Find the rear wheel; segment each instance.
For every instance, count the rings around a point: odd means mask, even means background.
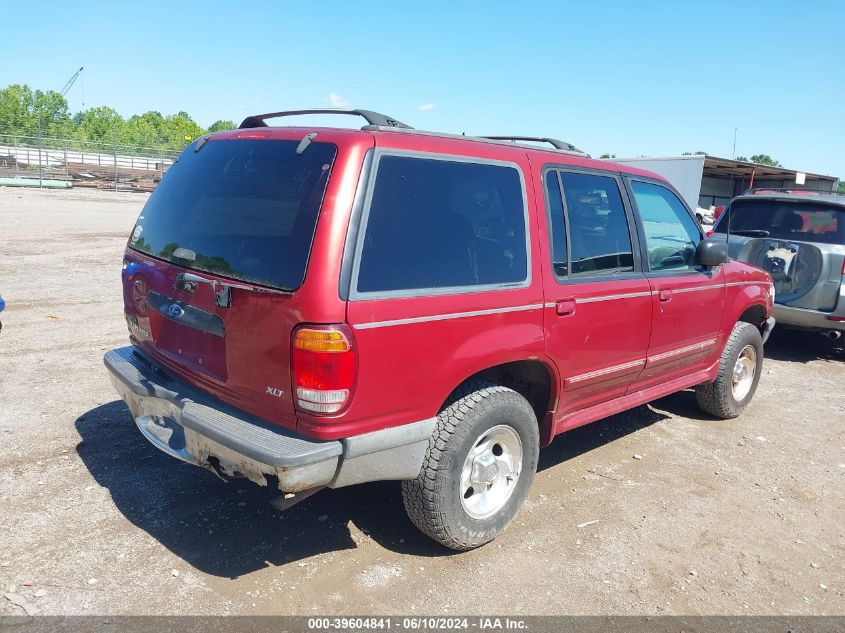
[[[763,359],[763,344],[760,332],[754,325],[739,321],[735,325],[722,354],[716,380],[712,383],[696,387],[696,398],[699,407],[707,413],[725,419],[737,417],[751,401],[758,385]]]
[[[439,415],[437,426],[432,435],[420,473],[416,479],[403,482],[402,491],[405,508],[413,523],[424,533],[445,546],[457,550],[469,550],[493,540],[514,518],[526,497],[536,470],[539,450],[539,437],[536,417],[531,406],[523,396],[508,388],[488,383],[477,382],[464,387]]]

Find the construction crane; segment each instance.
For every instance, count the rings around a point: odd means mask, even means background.
[[[84,69],[84,67],[80,67],[70,78],[65,84],[63,88],[61,89],[60,94],[63,96],[65,96],[74,84],[81,73]]]

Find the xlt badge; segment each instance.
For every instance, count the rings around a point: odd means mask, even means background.
[[[267,386],[266,389],[266,393],[276,397],[280,397],[284,394],[284,390],[275,387]]]

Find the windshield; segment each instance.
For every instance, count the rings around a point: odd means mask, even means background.
[[[845,244],[845,210],[840,207],[818,203],[766,199],[756,200],[740,199],[733,202],[723,215],[722,219],[714,230],[718,233],[726,233],[728,218],[730,218],[730,233],[735,234],[745,234],[755,237],[768,237],[785,240],[797,240],[810,242],[836,244]]]
[[[336,145],[314,142],[301,154],[295,153],[299,142],[284,140],[212,140],[195,150],[196,144],[187,148],[167,173],[144,207],[130,238],[132,248],[187,268],[292,291],[302,284],[318,214],[336,152]]]

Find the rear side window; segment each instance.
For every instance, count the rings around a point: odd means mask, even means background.
[[[734,201],[725,212],[715,230],[718,234],[726,232],[728,217],[731,223],[731,233],[756,237],[768,237],[778,239],[845,245],[845,210],[831,205],[798,201],[763,199],[757,200],[740,199]]]
[[[563,207],[559,176],[558,171],[549,171],[546,175],[546,192],[551,220],[550,227],[552,246],[552,261],[555,274],[559,276],[568,276],[568,255],[565,216]]]
[[[187,268],[288,290],[297,289],[303,280],[319,211],[336,152],[336,145],[314,142],[301,154],[296,153],[298,142],[282,140],[235,140],[209,140],[198,152],[191,145],[170,169],[144,207],[130,238],[132,248]]]
[[[381,293],[414,294],[420,291],[521,284],[527,280],[526,224],[522,182],[517,168],[501,165],[389,155],[383,155],[379,162],[358,263],[357,288],[358,293]]]
[[[570,270],[572,274],[602,274],[633,271],[633,253],[629,225],[616,179],[608,176],[568,172],[560,172],[569,226]]]

